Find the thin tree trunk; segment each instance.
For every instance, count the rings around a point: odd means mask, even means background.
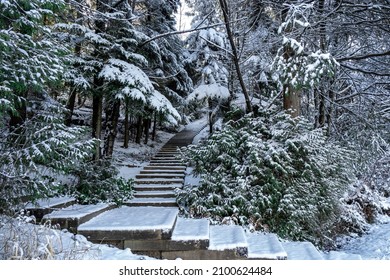
[[[65,124],[66,126],[70,126],[72,123],[72,118],[75,106],[76,99],[77,95],[77,93],[76,89],[73,89],[69,97],[68,101],[66,105],[67,113],[66,111]]]
[[[212,102],[211,98],[208,99],[209,109],[209,130],[210,136],[213,132],[213,122],[212,117],[213,119],[212,113],[213,115],[212,106]]]
[[[155,141],[156,139],[157,122],[157,117],[158,113],[159,112],[155,111],[154,116],[153,124],[152,137],[152,141]]]
[[[148,144],[149,137],[150,133],[150,126],[151,120],[149,118],[145,118],[147,119],[144,119],[144,123],[145,137],[144,144]]]
[[[136,142],[137,144],[141,144],[142,132],[142,118],[140,115],[138,118],[137,127],[136,138]]]
[[[128,148],[129,138],[129,119],[129,101],[126,97],[125,104],[125,110],[124,127],[124,148]]]
[[[116,99],[113,100],[109,102],[111,103],[107,105],[106,114],[106,129],[104,146],[104,150],[103,154],[105,158],[112,158],[117,131],[118,122],[120,114],[120,100]]]
[[[95,93],[93,97],[93,105],[92,126],[92,137],[99,140],[101,139],[102,125],[103,100],[103,98],[101,94],[99,94]],[[94,159],[97,160],[101,158],[100,141],[98,141],[95,152]]]
[[[224,21],[228,37],[232,50],[233,56],[232,56],[236,71],[242,91],[244,95],[246,104],[246,112],[249,113],[253,111],[250,99],[250,97],[245,84],[241,70],[239,62],[239,58],[238,53],[234,39],[233,33],[231,29],[230,22],[228,6],[226,0],[219,0],[220,5],[223,13]]]

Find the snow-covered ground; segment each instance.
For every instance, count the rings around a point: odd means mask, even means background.
[[[345,241],[345,244],[341,248],[341,250],[347,252],[361,255],[364,260],[372,259],[383,260],[390,260],[390,219],[388,216],[386,221],[379,224],[373,225],[369,232],[359,237],[351,238]]]
[[[4,217],[0,217],[0,259],[42,259],[47,260],[51,259],[58,260],[134,260],[153,259],[149,257],[133,254],[130,249],[120,250],[116,248],[101,244],[94,244],[90,242],[82,235],[75,235],[64,230],[62,231],[54,229],[47,225],[33,225],[20,218],[18,219],[11,219]]]

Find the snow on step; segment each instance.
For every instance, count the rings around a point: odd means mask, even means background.
[[[125,240],[158,239],[166,239],[170,237],[174,225],[179,211],[178,208],[172,207],[130,207],[124,206],[103,213],[78,227],[78,232],[86,236],[91,240]]]
[[[184,180],[182,179],[173,179],[155,178],[152,178],[148,179],[136,179],[135,182],[137,184],[174,184],[182,184]]]
[[[59,224],[63,228],[72,229],[76,229],[80,223],[83,223],[100,214],[103,212],[113,208],[113,205],[101,203],[94,205],[83,205],[75,204],[62,209],[56,210],[49,214],[46,214],[43,218],[44,222],[50,220],[54,224]]]
[[[323,260],[323,258],[320,252],[316,249],[312,243],[308,242],[286,242],[281,244],[287,253],[287,259],[290,260]]]
[[[149,170],[144,170],[140,171],[140,174],[153,174],[157,173],[174,174],[185,174],[184,168],[183,170],[173,170],[155,169],[151,169],[153,170],[147,169]]]
[[[177,162],[166,162],[152,161],[154,162],[150,162],[149,166],[151,167],[160,166],[164,166],[168,167],[168,166],[172,168],[179,167],[183,168],[184,166],[184,168],[188,165],[183,163]]]
[[[362,260],[362,258],[360,255],[347,253],[345,252],[334,251],[330,251],[330,252],[323,253],[322,255],[325,260]]]
[[[278,239],[277,235],[273,234],[249,233],[246,235],[248,243],[248,258],[253,259],[265,259],[276,260],[287,259],[287,254],[283,247]]]
[[[139,179],[157,178],[164,178],[168,179],[177,178],[183,178],[186,176],[183,174],[178,174],[166,173],[162,173],[154,172],[156,173],[148,174],[142,174],[136,175],[136,178]]]
[[[135,207],[138,206],[166,206],[173,207],[177,206],[176,198],[171,198],[151,197],[146,197],[148,198],[142,197],[138,197],[123,203],[126,205]]]
[[[210,232],[209,220],[205,219],[192,219],[178,218],[172,235],[171,240],[176,241],[183,241],[204,240],[208,240]]]
[[[29,202],[31,203],[26,204],[25,208],[27,209],[46,208],[56,208],[61,207],[65,205],[70,205],[75,203],[76,201],[77,200],[71,197],[65,196],[63,197],[57,197],[53,198],[41,199],[38,200],[34,203]]]
[[[244,231],[241,226],[225,225],[215,225],[210,227],[210,241],[209,250],[223,251],[228,249],[247,248],[248,244]]]
[[[72,205],[68,207],[53,211],[53,212],[44,216],[44,219],[60,219],[64,218],[75,219],[79,219],[87,215],[107,209],[113,205],[101,203],[100,204],[92,205],[82,205],[78,204]]]
[[[174,190],[178,188],[182,188],[183,185],[181,184],[142,184],[138,185],[134,185],[133,189],[136,191],[161,191]]]
[[[149,165],[151,166],[146,166],[144,167],[144,171],[149,170],[165,170],[163,171],[169,170],[180,171],[184,171],[186,170],[186,166],[182,165],[173,165],[169,166],[163,165]]]
[[[173,190],[169,190],[167,191],[138,191],[134,193],[134,197],[175,197],[175,193]]]
[[[33,203],[30,202],[25,205],[25,209],[30,212],[31,215],[35,216],[37,221],[40,221],[43,217],[45,215],[51,212],[55,209],[68,206],[76,203],[76,199],[66,196],[64,197],[60,197],[44,199],[40,199]]]

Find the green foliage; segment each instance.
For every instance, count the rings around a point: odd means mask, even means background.
[[[67,174],[71,168],[77,164],[90,158],[96,142],[94,139],[84,140],[85,130],[78,127],[68,127],[63,124],[63,116],[64,112],[61,105],[55,102],[44,94],[37,94],[34,100],[28,100],[30,112],[29,118],[7,135],[2,135],[0,141],[0,145],[2,152],[0,155],[0,208],[7,211],[20,202],[24,197],[32,200],[44,197],[52,196],[57,194],[58,184],[57,177],[61,174]]]
[[[118,177],[118,170],[107,160],[101,160],[92,163],[88,162],[74,169],[71,173],[79,179],[76,187],[71,189],[71,195],[78,199],[79,203],[86,204],[95,204],[101,202],[113,202],[118,205],[124,204],[123,202],[132,198],[134,181],[130,179],[126,181],[123,177]]]
[[[210,216],[217,221],[229,219],[239,224],[249,225],[256,229],[270,230],[285,238],[310,240],[318,244],[324,244],[340,212],[340,199],[353,174],[347,165],[351,160],[351,153],[335,143],[328,142],[323,130],[315,129],[304,119],[292,119],[284,113],[263,114],[259,117],[246,116],[236,121],[229,121],[222,131],[213,135],[204,145],[190,146],[183,154],[190,159],[194,166],[195,173],[201,176],[201,184],[197,186],[187,186],[179,195],[178,200],[188,214],[195,216]]]

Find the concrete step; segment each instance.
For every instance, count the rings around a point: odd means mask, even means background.
[[[185,175],[186,174],[164,173],[154,172],[156,173],[152,173],[146,174],[144,173],[136,175],[136,179],[155,179],[159,178],[164,179],[172,179],[179,178],[184,179]]]
[[[135,184],[133,188],[136,192],[145,191],[172,191],[178,188],[182,188],[184,186],[181,184]]]
[[[174,178],[170,179],[160,178],[149,178],[147,179],[135,179],[135,181],[134,181],[136,185],[147,184],[159,184],[163,185],[174,184],[183,184],[184,179],[178,179]]]
[[[160,150],[155,156],[180,156],[180,152],[176,151],[162,151]]]
[[[169,259],[176,259],[179,257],[183,257],[183,254],[176,254],[176,252],[184,252],[200,250],[206,250],[209,244],[209,221],[206,219],[190,219],[178,218],[170,240],[149,240],[146,242],[137,240],[125,242],[126,244],[133,252],[146,254],[147,255],[159,255],[160,258]]]
[[[69,230],[74,233],[77,233],[77,228],[80,224],[84,223],[97,216],[104,212],[114,208],[115,206],[111,204],[100,203],[95,205],[84,205],[76,204],[69,206],[65,208],[59,209],[52,212],[43,216],[43,222],[50,221],[52,225],[59,225],[61,229],[65,228]]]
[[[168,170],[160,169],[153,169],[151,170],[147,169],[149,170],[144,170],[140,171],[140,174],[157,174],[161,173],[170,174],[178,174],[185,175],[185,170],[172,170],[166,169]]]
[[[283,260],[287,259],[287,254],[278,238],[275,234],[251,233],[247,233],[246,235],[248,243],[248,259],[276,260]]]
[[[223,260],[246,259],[248,252],[248,245],[244,231],[241,226],[210,226],[210,231],[209,246],[206,250],[202,249],[182,251],[162,252],[162,258],[170,259],[181,258],[187,260]]]
[[[186,170],[186,166],[182,165],[173,165],[169,166],[163,165],[159,165],[155,164],[157,165],[152,165],[146,166],[144,167],[144,171],[153,170],[165,170],[180,171],[184,171]]]
[[[186,168],[187,164],[176,162],[161,162],[158,161],[154,162],[150,162],[149,165],[151,167],[156,166],[158,166],[173,167],[171,168],[178,167]]]
[[[177,207],[177,205],[176,198],[146,197],[138,197],[125,202],[124,201],[124,205],[130,206],[133,207],[147,206],[160,207]]]
[[[162,153],[164,154],[159,153],[155,155],[151,158],[154,159],[180,159],[179,156],[181,154],[174,153],[176,154],[170,153]]]
[[[32,215],[36,217],[37,222],[40,222],[44,215],[48,214],[57,209],[66,207],[72,205],[76,203],[76,199],[71,197],[65,196],[63,197],[59,197],[43,199],[40,199],[33,203],[29,202],[24,205],[24,209],[26,210]]]
[[[362,260],[362,258],[360,255],[356,254],[352,254],[344,252],[334,251],[329,251],[331,252],[326,252],[322,253],[323,258],[326,260]]]
[[[120,248],[124,248],[124,244],[125,240],[147,240],[151,239],[155,240],[170,239],[177,217],[179,211],[177,207],[132,207],[124,206],[119,208],[113,209],[105,212],[85,223],[81,224],[78,228],[78,233],[84,235],[91,241],[98,243],[103,242],[113,244]]]
[[[287,259],[290,260],[322,260],[324,259],[320,252],[316,249],[312,243],[308,242],[283,242],[282,245],[283,247],[287,253]]]
[[[137,191],[134,193],[134,197],[137,198],[146,198],[150,197],[163,198],[175,198],[176,196],[175,192],[172,190],[169,190],[165,191]]]
[[[156,163],[164,165],[169,164],[175,164],[179,165],[182,164],[182,161],[177,159],[152,159],[150,162],[150,164],[158,164]]]

